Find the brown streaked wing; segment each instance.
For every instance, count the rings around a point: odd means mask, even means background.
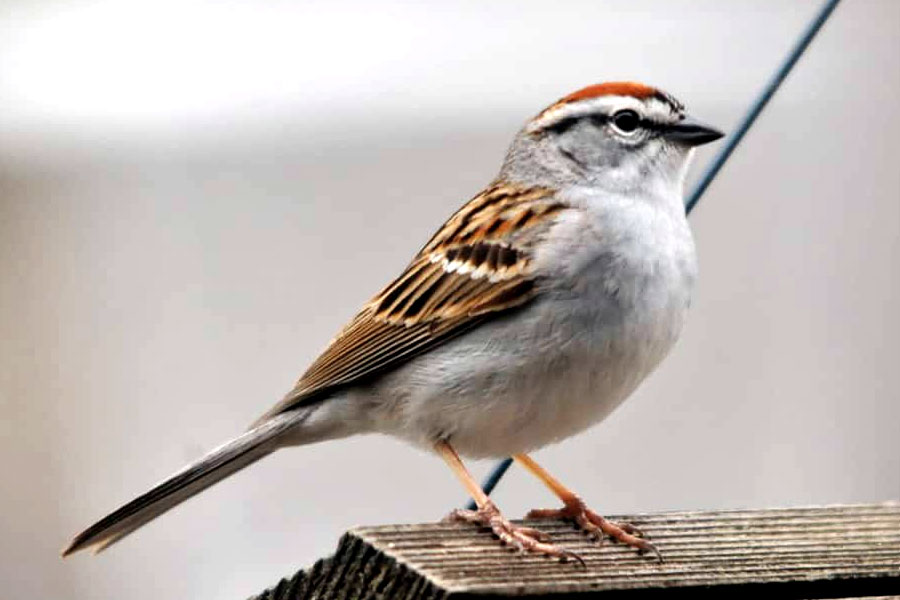
[[[384,372],[496,315],[526,304],[536,294],[536,285],[530,266],[530,246],[536,236],[527,236],[528,231],[541,224],[547,225],[565,206],[553,201],[549,191],[541,188],[519,188],[501,183],[491,187],[457,211],[420,251],[404,272],[369,302],[341,332],[304,374],[290,393],[256,422],[261,422],[278,413],[316,400],[341,387]]]

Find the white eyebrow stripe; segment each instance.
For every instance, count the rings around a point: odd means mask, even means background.
[[[610,95],[552,106],[540,114],[529,123],[525,130],[531,133],[537,132],[548,128],[565,120],[579,118],[599,114],[610,114],[623,109],[633,109],[643,116],[652,119],[656,118],[664,119],[672,114],[672,110],[670,106],[656,98],[649,98],[640,100],[631,96]]]

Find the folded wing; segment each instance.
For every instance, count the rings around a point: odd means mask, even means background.
[[[341,332],[304,374],[286,397],[256,422],[261,422],[287,410],[321,399],[339,388],[393,369],[413,357],[495,316],[524,305],[538,293],[538,283],[533,273],[531,248],[566,206],[555,200],[548,190],[541,188],[523,188],[498,182],[477,196],[453,215],[421,250],[401,275],[371,300]]]

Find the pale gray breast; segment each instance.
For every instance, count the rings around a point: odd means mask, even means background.
[[[535,259],[537,270],[543,274],[543,292],[569,305],[570,310],[607,323],[676,318],[687,308],[697,272],[696,255],[692,236],[684,215],[667,207],[625,198],[604,198],[603,202],[563,214]]]

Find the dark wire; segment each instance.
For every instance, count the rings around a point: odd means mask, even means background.
[[[719,151],[707,166],[704,172],[685,202],[686,213],[690,214],[706,190],[774,94],[837,6],[841,0],[826,0],[814,18],[807,26],[791,50],[746,112],[736,129],[729,135]],[[497,463],[482,485],[484,492],[489,496],[509,468],[513,461],[510,457]],[[477,507],[471,499],[466,507],[471,511]]]
[[[785,79],[838,4],[840,0],[827,0],[813,19],[808,25],[787,56],[748,109],[737,127],[728,137],[717,154],[706,168],[703,174],[686,201],[686,212],[690,213],[724,164],[752,126],[759,115]]]

